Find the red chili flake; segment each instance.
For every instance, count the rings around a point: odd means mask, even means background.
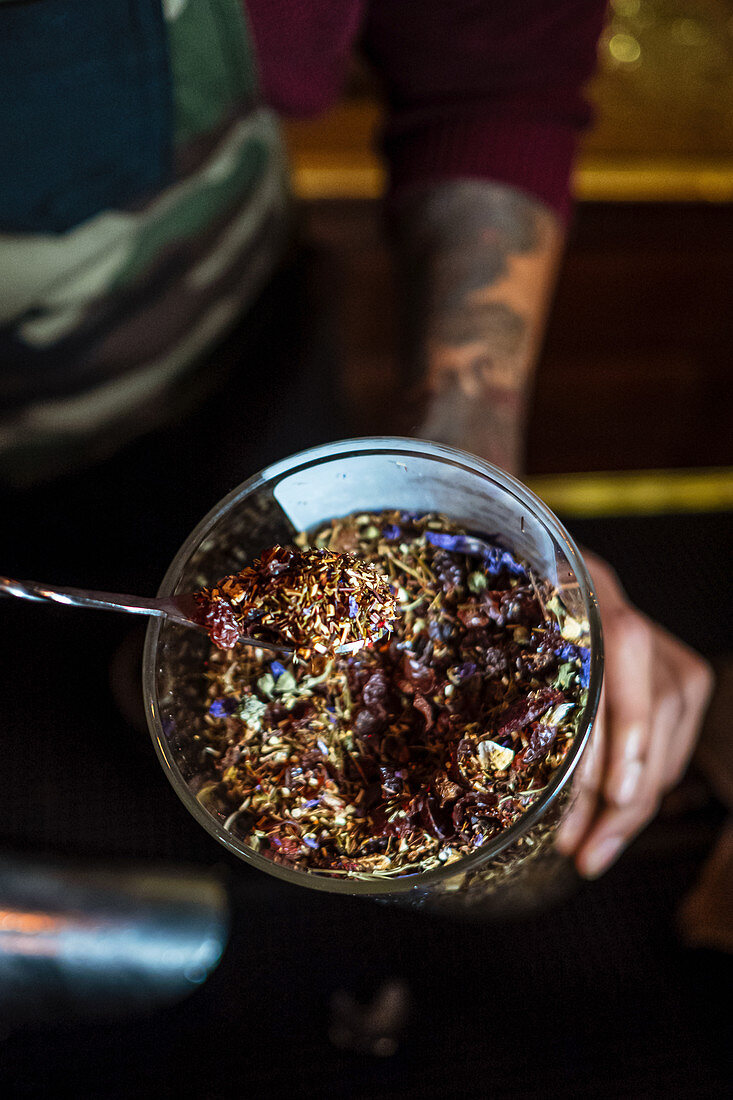
[[[435,671],[407,653],[405,653],[403,659],[403,669],[404,677],[410,686],[417,691],[427,694],[434,690],[436,681]]]
[[[557,726],[550,726],[538,722],[533,724],[528,738],[526,747],[515,759],[514,764],[515,768],[525,766],[534,762],[546,754],[554,741],[558,731]]]
[[[522,729],[545,713],[549,708],[565,699],[564,693],[558,689],[550,688],[543,688],[533,693],[531,697],[526,698],[509,708],[503,717],[503,721],[497,732],[499,738],[505,737]]]
[[[370,707],[381,702],[387,694],[389,689],[389,682],[387,674],[384,670],[378,669],[370,675],[363,688],[362,695],[365,704]]]
[[[195,599],[200,609],[200,614],[195,617],[207,631],[213,643],[220,648],[228,649],[234,646],[242,632],[240,625],[229,603],[225,599],[203,592],[194,594]]]
[[[438,801],[427,797],[420,815],[420,822],[428,835],[444,840],[454,835],[455,830],[450,812],[444,809]]]
[[[385,728],[386,722],[386,713],[381,713],[368,708],[359,711],[356,717],[354,725],[354,731],[358,737],[371,737]]]
[[[414,708],[420,712],[425,718],[425,733],[430,732],[434,724],[434,717],[432,708],[430,702],[420,692],[416,692],[413,701]]]

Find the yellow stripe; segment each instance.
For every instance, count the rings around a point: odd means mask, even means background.
[[[532,477],[527,479],[527,484],[554,512],[579,517],[593,517],[691,512],[709,512],[733,510],[733,468],[711,468],[696,470],[655,470],[620,472],[578,473]]]
[[[621,162],[615,159],[597,160],[578,164],[573,180],[573,191],[577,201],[612,202],[733,202],[733,162],[707,163],[662,161]],[[379,161],[359,152],[345,151],[343,155],[331,152],[300,151],[291,148],[294,190],[299,199],[314,201],[321,199],[378,199],[384,192],[386,174]]]
[[[733,198],[733,159],[683,158],[631,158],[588,156],[581,157],[573,179],[573,191],[579,201],[618,202],[631,201],[642,202],[730,202]]]
[[[359,163],[360,158],[347,157],[337,163],[326,156],[299,156],[292,159],[292,178],[295,195],[302,201],[313,201],[335,199],[361,199],[374,200],[380,198],[385,189],[386,175],[379,163]]]
[[[379,105],[371,100],[348,100],[316,120],[297,120],[286,123],[284,128],[292,164],[294,190],[304,200],[332,199],[376,199],[383,193],[386,179],[383,163],[374,152],[374,138],[382,119]],[[573,178],[573,192],[579,201],[614,202],[636,201],[715,202],[733,202],[733,154],[712,157],[703,155],[623,155],[610,151],[606,153],[595,151],[581,152]]]

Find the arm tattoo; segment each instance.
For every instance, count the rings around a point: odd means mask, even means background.
[[[407,296],[405,360],[416,406],[411,427],[414,433],[476,452],[509,469],[519,470],[532,369],[559,248],[560,231],[551,213],[529,198],[506,186],[466,181],[435,185],[406,202],[396,226]]]

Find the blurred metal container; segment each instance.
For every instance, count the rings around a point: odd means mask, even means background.
[[[226,891],[217,877],[187,868],[127,868],[122,870],[0,856],[0,1028],[6,1032],[29,1022],[63,1021],[76,1017],[117,1017],[180,998],[200,985],[217,965],[226,943],[229,923]]]

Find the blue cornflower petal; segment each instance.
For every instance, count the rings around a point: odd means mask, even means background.
[[[584,646],[580,646],[572,643],[567,643],[554,649],[555,655],[562,661],[575,661],[579,662],[578,677],[581,686],[585,688],[589,687],[590,671],[590,649]]]
[[[432,544],[441,548],[458,552],[467,553],[476,551],[468,549],[469,541],[465,536],[427,530],[425,534],[427,541]]]
[[[505,569],[511,576],[521,576],[525,575],[525,569],[514,557],[510,552],[501,548],[474,537],[433,531],[425,531],[427,541],[440,548],[464,554],[482,559],[485,571],[488,575],[495,576]]]
[[[458,666],[457,673],[461,682],[469,678],[475,674],[477,670],[476,664],[472,662],[466,662]]]
[[[214,700],[209,707],[209,714],[213,717],[227,717],[232,714],[239,704],[239,700],[231,697],[225,697]]]

